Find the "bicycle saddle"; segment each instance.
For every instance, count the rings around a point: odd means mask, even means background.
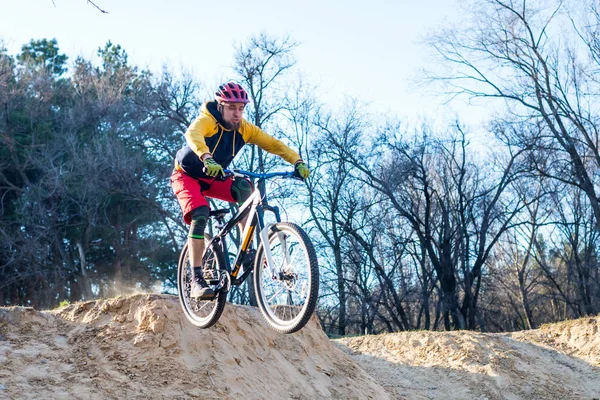
[[[212,217],[217,217],[217,218],[225,215],[231,212],[230,211],[229,209],[218,209],[216,210],[212,210],[209,212],[209,216]]]

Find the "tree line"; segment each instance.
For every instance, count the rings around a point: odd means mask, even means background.
[[[595,100],[598,89],[600,7],[595,0],[585,3],[488,0],[469,4],[469,25],[442,28],[427,39],[442,68],[422,73],[429,86],[497,109],[485,127],[475,131],[459,121],[441,128],[432,121],[416,125],[403,118],[376,116],[357,98],[332,108],[318,100],[318,89],[299,76],[294,58],[295,41],[260,34],[233,48],[233,73],[251,96],[247,119],[297,148],[312,170],[307,183],[273,183],[272,194],[308,232],[318,251],[322,277],[318,315],[326,332],[333,335],[386,332],[415,329],[500,331],[535,328],[543,323],[599,313],[600,285],[598,250],[600,229],[598,111]],[[183,143],[183,133],[212,91],[193,76],[164,69],[159,75],[130,65],[125,50],[110,42],[99,49],[96,60],[75,59],[70,64],[55,40],[41,39],[26,44],[16,56],[0,50],[0,304],[53,307],[62,302],[110,296],[126,290],[176,291],[176,259],[187,232],[168,183],[174,155]],[[278,159],[248,145],[235,166],[258,171],[286,168]],[[233,302],[248,303],[247,292],[239,289],[230,295]]]

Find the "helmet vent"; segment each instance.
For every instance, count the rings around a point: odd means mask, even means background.
[[[215,93],[216,99],[221,102],[238,102],[246,104],[249,103],[248,96],[247,92],[243,88],[242,86],[234,82],[228,82],[219,86],[219,90]]]

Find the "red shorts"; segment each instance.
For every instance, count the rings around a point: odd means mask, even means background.
[[[191,224],[191,219],[190,212],[196,208],[203,206],[209,206],[206,196],[229,202],[236,202],[231,193],[231,187],[233,183],[233,179],[220,180],[213,178],[202,178],[198,179],[190,177],[181,171],[174,171],[170,179],[172,188],[178,200],[183,213],[183,217],[186,224]]]

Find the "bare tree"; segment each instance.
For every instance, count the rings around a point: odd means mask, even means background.
[[[516,217],[526,219],[526,223],[519,225],[507,232],[491,258],[496,258],[490,264],[490,278],[496,286],[493,290],[504,291],[505,300],[498,307],[505,307],[508,301],[517,317],[517,321],[521,324],[514,329],[535,329],[538,325],[534,311],[534,307],[540,305],[541,296],[539,292],[540,286],[544,283],[543,272],[535,260],[535,244],[540,230],[548,216],[543,210],[542,197],[545,190],[540,182],[524,179],[512,185],[516,194],[521,197],[523,202],[526,206],[522,216]],[[537,199],[533,202],[527,203],[529,198]]]
[[[270,37],[264,33],[249,39],[246,43],[236,47],[234,70],[240,77],[249,94],[251,100],[249,113],[251,122],[260,128],[267,129],[270,123],[274,122],[276,116],[283,110],[285,105],[284,101],[286,94],[279,91],[285,73],[296,64],[293,55],[293,49],[298,45],[288,37],[282,39]],[[253,147],[247,162],[249,167],[253,168],[255,160],[258,161],[258,171],[263,172],[269,167],[265,153],[259,148]]]
[[[556,192],[552,195],[553,215],[556,219],[555,224],[557,235],[553,238],[555,255],[559,262],[563,285],[563,290],[568,293],[567,298],[572,304],[573,313],[575,317],[596,314],[599,310],[597,305],[600,288],[599,275],[600,271],[598,255],[600,240],[599,234],[592,224],[591,208],[588,199],[580,189],[572,187],[571,190],[566,190],[560,193]]]
[[[511,153],[507,159],[498,164],[499,172],[484,171],[467,158],[467,143],[460,126],[455,128],[456,139],[431,139],[427,128],[417,134],[411,143],[397,126],[389,126],[376,139],[373,146],[363,152],[347,151],[345,155],[362,175],[358,178],[384,196],[397,214],[399,219],[410,226],[436,272],[436,278],[440,286],[442,313],[445,328],[474,329],[477,325],[476,312],[481,280],[481,271],[493,248],[503,233],[512,227],[513,219],[523,205],[510,199],[505,194],[507,188],[519,175],[516,166],[522,151]],[[339,142],[334,145],[343,152],[346,146]],[[462,287],[463,302],[459,304],[459,294]]]
[[[344,265],[342,243],[346,238],[347,234],[346,229],[360,205],[356,199],[358,189],[351,178],[350,171],[353,167],[343,151],[336,147],[332,146],[332,141],[343,144],[347,151],[351,151],[360,145],[360,118],[350,108],[350,112],[336,120],[330,115],[317,116],[313,122],[320,128],[311,153],[312,160],[313,176],[309,183],[309,202],[308,206],[311,216],[309,223],[314,224],[327,250],[326,254],[333,252],[332,271],[336,281],[335,294],[338,299],[337,332],[340,336],[346,334],[346,318],[347,294],[346,270]],[[314,115],[311,110],[306,110],[307,115]]]
[[[537,157],[533,163],[539,173],[580,188],[589,199],[594,215],[596,228],[600,230],[600,202],[597,191],[600,162],[598,125],[598,110],[595,94],[598,90],[598,31],[599,13],[594,1],[587,2],[592,11],[587,14],[594,20],[579,30],[575,17],[569,17],[568,3],[563,1],[544,2],[533,0],[487,0],[480,2],[471,2],[468,13],[470,24],[446,29],[433,36],[429,42],[449,69],[448,73],[435,72],[429,75],[431,79],[445,83],[453,95],[465,95],[471,98],[502,99],[517,123],[536,124],[539,130],[520,130],[521,135],[512,143],[528,149]]]

